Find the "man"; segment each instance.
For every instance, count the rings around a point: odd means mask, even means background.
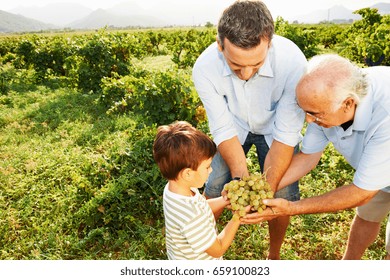
[[[322,195],[305,199],[292,203],[282,199],[263,200],[270,207],[261,215],[249,214],[245,222],[254,223],[264,220],[285,215],[332,212],[358,206],[356,215],[352,224],[344,259],[360,259],[366,249],[375,239],[379,232],[381,222],[390,211],[390,152],[390,67],[375,67],[360,69],[347,60],[337,55],[322,55],[313,58],[309,62],[307,71],[298,84],[296,89],[298,105],[306,112],[306,120],[309,124],[302,142],[302,148],[300,153],[294,156],[290,166],[280,183],[280,188],[292,181],[302,177],[316,166],[327,144],[331,142],[334,146],[356,170],[352,184],[342,186]],[[387,231],[386,250],[390,253],[390,224],[388,222]]]
[[[297,105],[295,97],[295,88],[305,68],[307,61],[303,54],[295,44],[286,38],[274,35],[274,23],[268,8],[261,1],[237,1],[224,11],[219,21],[217,41],[206,49],[197,60],[193,69],[193,78],[196,89],[205,107],[211,132],[218,147],[218,152],[212,163],[213,172],[206,183],[205,194],[207,198],[220,196],[224,184],[235,178],[240,178],[249,174],[246,162],[246,154],[252,146],[256,146],[261,171],[267,171],[267,178],[274,192],[290,162],[295,148],[301,139],[300,132],[303,126],[304,113]],[[280,250],[289,222],[289,217],[281,217],[269,222],[270,242],[269,259],[280,259]],[[275,195],[291,200],[299,200],[299,192],[298,183],[296,182]]]

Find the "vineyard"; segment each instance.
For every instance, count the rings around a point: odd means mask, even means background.
[[[208,134],[207,118],[191,80],[191,68],[198,56],[216,37],[216,28],[189,28],[183,29],[138,30],[120,31],[104,29],[87,33],[26,34],[1,35],[0,40],[0,259],[166,259],[162,202],[162,191],[166,182],[161,176],[152,156],[152,145],[157,126],[184,119]],[[278,17],[275,23],[276,33],[289,38],[297,44],[308,59],[314,55],[326,52],[336,52],[363,66],[390,65],[390,16],[382,16],[374,9],[367,8],[357,11],[363,18],[349,25],[322,24],[314,25],[294,25]],[[293,217],[281,253],[282,259],[340,259],[345,249],[350,223],[355,214],[353,209],[336,213]],[[300,181],[301,195],[305,197],[321,194],[352,180],[353,169],[329,145],[317,168]],[[269,241],[267,226],[265,222],[261,225],[242,226],[224,259],[266,259]],[[364,259],[382,259],[384,254],[384,223],[380,235],[364,255]],[[247,162],[251,172],[258,172],[254,151],[250,151]],[[225,211],[217,226],[222,228],[232,213]]]

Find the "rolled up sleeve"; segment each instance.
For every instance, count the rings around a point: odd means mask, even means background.
[[[220,81],[221,77],[207,75],[202,69],[205,69],[195,65],[192,75],[195,87],[206,111],[208,119],[211,134],[212,134],[214,142],[218,145],[222,142],[237,135],[237,131],[234,122],[233,117],[229,109],[228,103],[224,94],[216,89],[215,84],[217,83],[211,81],[211,77]]]

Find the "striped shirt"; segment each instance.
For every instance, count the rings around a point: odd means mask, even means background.
[[[217,238],[217,232],[215,218],[205,198],[199,192],[197,188],[190,188],[196,195],[192,197],[183,196],[169,191],[167,184],[164,190],[163,199],[163,204],[165,220],[166,244],[167,254],[169,259],[206,260],[216,259],[204,252],[213,245]]]

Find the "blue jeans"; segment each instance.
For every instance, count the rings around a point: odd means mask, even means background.
[[[223,159],[219,152],[213,158],[211,166],[213,171],[210,175],[206,183],[205,192],[206,197],[219,197],[222,191],[225,184],[232,180],[229,168]],[[247,154],[251,147],[255,145],[259,163],[262,174],[265,171],[263,170],[265,158],[269,150],[268,146],[263,135],[258,135],[249,133],[246,139],[244,144],[242,146],[245,154]],[[296,201],[300,199],[299,187],[298,186],[298,181],[280,190],[275,193],[275,198],[284,198],[291,201]],[[298,144],[295,148],[295,153],[299,152],[298,151]]]

